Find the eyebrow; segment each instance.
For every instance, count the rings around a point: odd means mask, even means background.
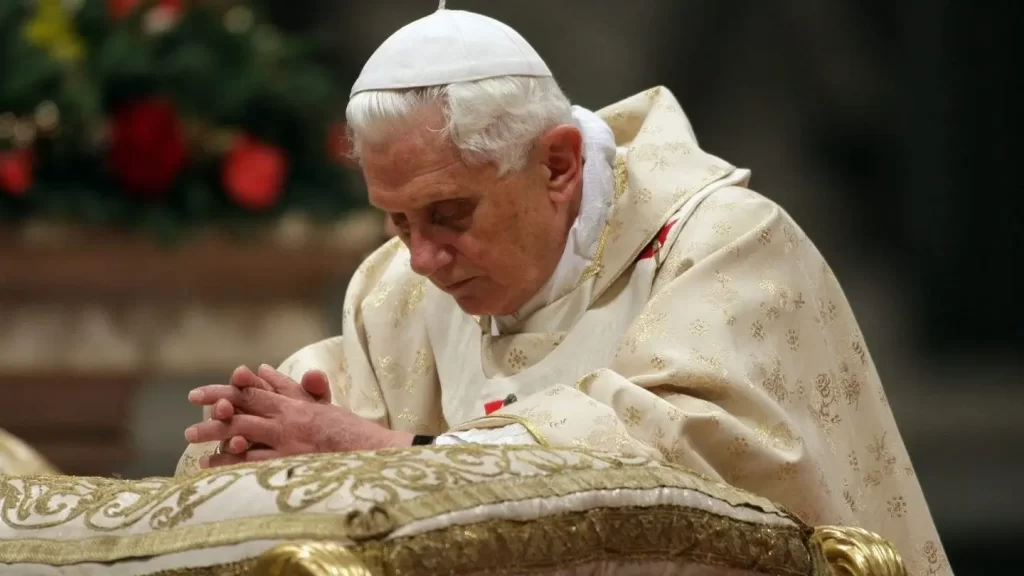
[[[464,200],[468,198],[462,190],[456,187],[430,190],[422,195],[420,202],[410,208],[414,210],[419,209],[423,209],[435,204],[442,202]],[[370,204],[388,213],[396,213],[376,204],[370,199]]]

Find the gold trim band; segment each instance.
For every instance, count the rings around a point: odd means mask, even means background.
[[[366,576],[373,574],[436,574],[527,573],[564,569],[596,562],[668,562],[732,568],[782,576],[832,576],[809,541],[810,533],[800,528],[774,528],[669,506],[609,508],[563,514],[530,521],[500,519],[462,526],[457,525],[418,535],[348,547],[332,542],[302,542],[278,546],[252,561],[162,572],[157,576],[209,576],[224,574],[258,576]]]

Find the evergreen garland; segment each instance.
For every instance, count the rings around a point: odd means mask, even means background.
[[[232,228],[268,222],[287,212],[301,212],[328,222],[365,202],[348,189],[351,179],[343,160],[343,81],[318,59],[316,49],[302,38],[288,37],[265,21],[260,10],[239,0],[7,0],[0,3],[0,221],[16,223],[40,218],[111,227],[144,228],[169,241],[190,230],[211,225]]]

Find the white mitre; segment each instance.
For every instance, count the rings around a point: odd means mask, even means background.
[[[438,10],[432,14],[406,25],[390,36],[370,57],[352,88],[351,95],[370,90],[405,89],[472,81],[511,75],[542,77],[553,76],[546,63],[521,35],[510,27],[494,19],[466,11],[445,9],[443,0]]]

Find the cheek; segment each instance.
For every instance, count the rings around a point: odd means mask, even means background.
[[[517,274],[516,269],[522,269],[521,252],[516,245],[499,238],[481,238],[465,234],[452,245],[456,253],[456,262],[476,272],[482,273],[496,280],[505,280],[509,277]]]

